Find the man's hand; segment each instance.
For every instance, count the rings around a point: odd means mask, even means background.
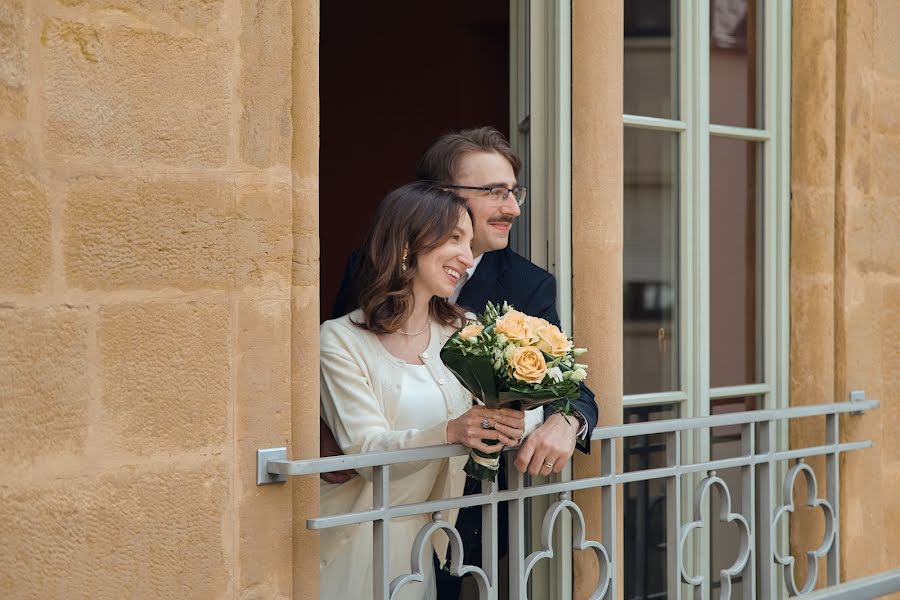
[[[559,413],[554,413],[542,425],[527,437],[518,452],[516,463],[516,468],[523,473],[527,472],[533,476],[538,474],[547,475],[561,472],[572,455],[575,449],[577,433],[580,428],[580,423],[578,419],[571,415],[567,417]]]
[[[320,457],[340,456],[344,454],[326,423],[320,419]],[[354,469],[345,470],[319,474],[320,478],[329,483],[343,483],[349,480],[358,474]]]

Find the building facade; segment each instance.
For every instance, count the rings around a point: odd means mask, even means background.
[[[383,192],[411,177],[416,155],[430,138],[446,130],[489,122],[505,130],[525,161],[530,206],[513,235],[514,247],[557,275],[562,319],[586,354],[603,425],[843,402],[857,389],[882,402],[879,409],[839,418],[846,440],[871,440],[875,447],[843,455],[840,467],[840,577],[843,582],[900,567],[900,341],[900,6],[892,0],[533,2],[390,3],[217,1],[9,0],[0,7],[0,436],[0,596],[12,598],[318,598],[318,538],[305,521],[318,514],[318,482],[313,476],[293,477],[288,485],[257,486],[256,449],[286,445],[293,459],[318,456],[318,325],[329,313],[335,279]],[[631,598],[652,596],[665,560],[650,551],[662,489],[629,483],[618,494],[617,592]],[[588,596],[598,577],[596,562],[575,551],[538,574],[532,597]],[[826,525],[816,511],[797,511],[784,542],[796,557],[815,547]],[[687,439],[682,450],[701,462],[735,454],[735,432],[723,429]],[[822,445],[826,432],[822,420],[800,420],[778,434],[782,448]],[[575,492],[591,539],[601,539],[602,502],[597,489]],[[696,554],[713,575],[735,538],[715,533]],[[621,466],[657,464],[653,439],[626,443]],[[601,469],[597,453],[575,458],[571,478],[590,477]],[[810,464],[825,482],[825,461]]]

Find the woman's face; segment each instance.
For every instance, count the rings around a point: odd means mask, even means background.
[[[429,299],[434,296],[445,298],[449,297],[454,291],[457,281],[464,271],[472,266],[473,260],[471,244],[473,237],[472,222],[467,212],[461,211],[458,223],[450,238],[437,247],[417,257],[417,270],[413,279],[414,289],[421,294],[420,298]]]

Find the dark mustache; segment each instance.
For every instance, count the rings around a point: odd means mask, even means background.
[[[497,218],[488,220],[488,223],[508,223],[512,224],[515,218],[511,217],[500,217],[502,218]]]

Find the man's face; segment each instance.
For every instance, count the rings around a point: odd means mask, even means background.
[[[474,234],[472,246],[473,257],[477,257],[486,252],[505,248],[508,244],[509,233],[513,220],[522,213],[514,197],[510,193],[504,201],[499,203],[491,198],[487,190],[475,190],[455,189],[454,191],[466,199],[474,217]],[[471,186],[503,186],[514,189],[518,184],[511,165],[502,155],[496,153],[474,152],[463,156],[459,164],[457,179],[452,183],[456,185]]]

